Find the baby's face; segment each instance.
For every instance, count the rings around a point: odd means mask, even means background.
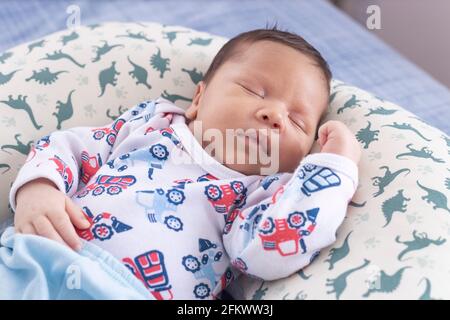
[[[322,72],[309,57],[288,46],[271,41],[258,41],[252,44],[243,44],[238,54],[223,64],[216,72],[206,87],[203,81],[199,83],[192,103],[186,112],[190,129],[194,132],[194,123],[199,120],[204,134],[209,129],[219,129],[223,134],[223,141],[221,149],[209,153],[228,167],[247,175],[262,174],[261,169],[275,165],[262,161],[258,156],[258,161],[237,161],[240,153],[244,153],[248,156],[251,147],[259,147],[250,140],[246,141],[250,148],[238,148],[236,143],[227,147],[226,136],[226,129],[244,129],[242,130],[254,129],[267,134],[258,136],[260,145],[263,138],[268,137],[267,148],[269,158],[277,163],[274,172],[293,172],[301,160],[311,149],[319,121],[327,107],[329,94],[325,78]],[[200,143],[206,150],[211,141],[202,139]],[[231,161],[224,156],[231,153],[236,156]]]

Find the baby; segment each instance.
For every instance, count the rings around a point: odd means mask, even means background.
[[[272,280],[288,276],[309,264],[322,248],[332,244],[358,183],[359,145],[347,127],[338,121],[329,121],[318,127],[328,105],[331,73],[320,53],[299,36],[273,28],[256,30],[241,34],[227,42],[215,57],[202,81],[198,84],[190,106],[185,111],[162,98],[141,103],[124,113],[112,123],[100,128],[80,127],[55,132],[37,141],[20,171],[10,191],[10,203],[15,213],[15,230],[19,233],[43,236],[80,251],[84,239],[104,249],[123,262],[157,299],[213,299],[240,273],[267,280]],[[316,137],[320,146],[320,152],[309,154]],[[242,143],[229,143],[239,138]]]

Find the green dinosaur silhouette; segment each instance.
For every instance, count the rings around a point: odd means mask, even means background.
[[[100,46],[94,46],[94,48],[96,51],[96,56],[93,60],[92,58],[92,62],[98,62],[102,56],[109,52],[110,51],[114,48],[119,47],[124,47],[123,45],[119,44],[114,45],[110,46],[108,45],[107,41],[103,40],[100,40],[103,42],[103,46],[99,47]]]
[[[101,24],[90,24],[92,25],[87,25],[87,27],[91,29],[92,30],[93,30],[101,26]]]
[[[329,256],[329,258],[325,260],[325,262],[329,262],[329,270],[331,270],[334,268],[334,264],[346,257],[350,251],[348,243],[348,241],[350,234],[354,231],[350,231],[344,240],[342,246],[338,248],[334,248],[330,249]]]
[[[39,59],[42,60],[54,60],[67,59],[72,62],[76,65],[82,68],[86,67],[85,66],[85,64],[81,64],[79,63],[69,55],[65,53],[62,52],[62,50],[57,50],[52,54],[47,53],[46,56],[46,57]]]
[[[38,125],[34,117],[32,108],[29,105],[26,101],[27,97],[27,96],[18,95],[17,99],[13,99],[11,94],[8,96],[9,100],[8,101],[2,100],[0,103],[3,103],[9,106],[14,109],[23,110],[27,113],[30,118],[30,119],[34,126],[38,130],[42,128],[42,125]]]
[[[42,40],[34,42],[28,45],[28,50],[27,54],[28,54],[35,48],[39,47],[43,47],[46,41],[47,40],[43,39]]]
[[[0,86],[6,84],[8,82],[9,82],[16,72],[21,71],[19,70],[15,70],[8,74],[4,74],[0,72]]]
[[[397,289],[400,283],[403,272],[407,269],[412,267],[406,266],[401,268],[391,275],[389,275],[383,270],[381,270],[379,275],[376,280],[371,283],[369,281],[369,288],[367,292],[362,297],[367,297],[371,294],[375,292],[390,293]]]
[[[394,113],[398,111],[399,110],[391,109],[386,109],[383,107],[379,107],[375,109],[370,108],[369,111],[369,113],[365,114],[365,116],[369,116],[373,114],[382,115],[389,115]]]
[[[425,290],[419,298],[419,300],[436,300],[436,299],[431,297],[431,283],[429,279],[425,277],[424,277],[419,281],[418,286],[423,280],[426,283]]]
[[[186,44],[189,46],[193,45],[197,45],[206,46],[210,44],[212,40],[212,38],[207,39],[203,39],[198,37],[193,39],[191,37],[190,42],[190,43]]]
[[[142,32],[137,33],[133,33],[129,30],[126,30],[127,34],[128,35],[118,35],[115,37],[125,37],[140,40],[144,40],[148,42],[155,42],[155,40],[147,38],[147,36]]]
[[[51,114],[57,117],[57,130],[61,129],[61,124],[62,122],[71,118],[73,114],[72,95],[75,90],[71,90],[69,94],[67,100],[68,101],[64,103],[58,100],[57,102],[56,109],[58,111]]]
[[[47,67],[43,69],[42,68],[39,72],[34,70],[33,71],[33,75],[26,79],[25,80],[27,81],[34,80],[40,84],[42,84],[47,85],[53,83],[58,79],[58,75],[62,73],[67,73],[67,71],[59,71],[54,73],[50,72],[48,67]]]
[[[174,94],[169,94],[165,89],[161,95],[161,97],[162,97],[174,103],[178,100],[182,100],[190,102],[193,100],[191,99],[180,95]]]
[[[71,34],[62,36],[60,40],[63,44],[64,47],[68,42],[78,39],[79,37],[79,36],[77,32],[73,31]]]
[[[427,192],[427,195],[420,197],[428,203],[432,203],[434,205],[432,209],[437,209],[439,208],[448,211],[450,214],[450,209],[448,208],[447,203],[448,199],[447,198],[444,194],[439,191],[426,187],[419,183],[418,179],[416,182],[418,186],[422,189]]]
[[[444,140],[446,143],[448,149],[449,147],[448,151],[448,155],[450,155],[450,138],[444,135],[441,135],[441,136]]]
[[[346,108],[352,109],[357,106],[360,107],[361,107],[360,102],[367,102],[367,100],[362,100],[356,99],[356,95],[352,94],[352,97],[344,103],[344,106],[340,108],[338,108],[337,112],[338,114],[342,113],[344,109],[348,109]]]
[[[364,207],[367,201],[365,201],[362,203],[358,203],[351,201],[349,202],[349,206],[358,207]]]
[[[187,74],[191,77],[190,78],[194,84],[198,84],[203,78],[204,75],[203,72],[197,72],[197,69],[195,68],[191,70],[189,70],[184,68],[180,69],[184,72],[189,73]]]
[[[405,172],[409,172],[407,173],[408,175],[411,170],[406,168],[400,169],[392,173],[389,168],[388,166],[382,166],[378,168],[381,169],[385,169],[385,173],[383,177],[378,176],[370,178],[373,180],[373,186],[377,186],[378,187],[378,191],[372,195],[372,196],[376,197],[384,192],[384,188],[388,186],[400,173]]]
[[[382,127],[391,127],[402,130],[409,130],[414,132],[418,135],[423,139],[429,142],[430,141],[432,140],[428,139],[422,135],[419,131],[411,126],[411,124],[407,123],[397,124],[399,123],[395,122],[392,124],[382,125]]]
[[[166,71],[170,71],[171,69],[169,68],[170,58],[162,58],[160,48],[158,48],[158,52],[152,55],[150,61],[151,66],[156,70],[160,72],[160,78],[163,78],[163,76]]]
[[[404,189],[399,189],[401,190],[398,190],[396,195],[386,200],[382,203],[382,210],[384,215],[386,219],[386,223],[383,227],[383,228],[387,226],[390,222],[394,213],[398,211],[399,212],[406,212],[406,208],[407,206],[406,202],[411,200],[408,198],[404,197],[403,193]]]
[[[349,269],[342,273],[340,275],[333,279],[327,278],[326,281],[326,286],[328,286],[332,287],[332,290],[326,292],[329,294],[335,293],[336,295],[336,299],[340,300],[340,297],[345,289],[346,289],[347,283],[347,279],[350,275],[358,270],[365,268],[370,262],[369,260],[365,259],[364,260],[363,264],[357,267]]]
[[[368,120],[368,126],[359,130],[356,135],[356,139],[360,142],[364,144],[364,148],[366,149],[368,148],[370,143],[374,141],[378,141],[377,135],[378,137],[379,130],[370,130],[371,124],[370,120],[369,122]]]
[[[410,143],[405,147],[411,151],[407,152],[396,155],[396,158],[399,159],[402,157],[406,156],[410,156],[422,158],[428,159],[427,158],[431,159],[435,162],[442,163],[446,162],[445,161],[441,159],[433,157],[433,151],[429,150],[426,146],[422,148],[419,150],[412,147],[410,147],[414,144]]]
[[[171,32],[162,31],[163,35],[164,35],[163,39],[168,39],[170,44],[172,44],[173,40],[175,40],[178,33],[189,33],[189,31],[169,31]]]
[[[9,164],[3,163],[0,164],[0,169],[2,168],[6,168],[6,170],[1,173],[3,174],[10,170],[10,168],[11,168]]]
[[[13,54],[14,53],[8,52],[4,52],[4,53],[0,55],[0,63],[4,64],[6,60],[10,58]]]
[[[113,61],[110,67],[101,71],[99,74],[99,80],[101,91],[100,95],[98,96],[100,97],[104,94],[106,87],[107,83],[113,86],[117,86],[116,80],[117,82],[116,76],[120,74],[120,73],[116,71],[115,66],[116,62],[114,61]]]
[[[153,87],[151,85],[147,83],[148,73],[146,69],[138,65],[131,61],[131,60],[128,55],[128,60],[133,67],[133,70],[128,73],[130,74],[132,78],[137,80],[136,85],[141,84],[145,85],[149,90]]]
[[[126,107],[124,111],[122,108],[124,107],[121,105],[119,107],[119,112],[117,116],[111,115],[111,110],[108,108],[106,112],[107,117],[113,120],[115,120],[122,114],[126,111],[127,111]]]
[[[418,234],[416,230],[414,230],[412,234],[413,238],[413,240],[407,241],[401,241],[399,236],[398,235],[395,239],[396,242],[399,243],[406,245],[405,249],[399,253],[398,258],[399,261],[402,261],[402,257],[406,254],[411,251],[419,250],[425,248],[431,244],[437,245],[441,245],[446,242],[446,239],[442,239],[441,237],[435,240],[429,239],[427,233],[423,232]]]
[[[15,150],[20,153],[24,155],[28,155],[31,150],[32,145],[33,141],[31,139],[26,145],[19,140],[19,136],[20,138],[21,134],[16,134],[14,137],[17,143],[16,145],[2,145],[1,150],[5,151],[6,153],[10,154],[12,154],[4,150],[7,149],[11,149]]]
[[[261,299],[265,296],[267,289],[268,291],[268,287],[267,287],[263,289],[262,288],[265,282],[263,281],[258,289],[256,290],[255,291],[251,299],[254,300],[263,300]]]
[[[446,178],[445,180],[445,184],[446,188],[450,190],[450,178]]]

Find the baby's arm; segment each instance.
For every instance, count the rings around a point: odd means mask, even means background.
[[[356,189],[358,182],[358,171],[357,164],[360,152],[359,147],[353,136],[343,124],[331,122],[324,125],[319,132],[319,142],[323,152],[306,156],[286,184],[272,183],[266,191],[262,185],[247,197],[247,203],[253,204],[236,214],[229,215],[235,218],[231,226],[226,227],[223,235],[225,248],[230,257],[232,264],[243,272],[267,280],[274,280],[288,276],[309,264],[322,248],[327,247],[335,241],[336,232],[345,217],[348,204]],[[335,142],[343,140],[340,146],[335,146]]]
[[[138,104],[122,115],[112,123],[103,127],[78,127],[62,131],[56,131],[42,138],[34,145],[11,188],[9,195],[10,204],[15,214],[15,227],[17,232],[22,233],[40,235],[66,244],[75,249],[80,248],[80,241],[73,226],[74,225],[81,229],[89,226],[83,215],[82,211],[69,198],[77,191],[80,181],[86,183],[89,179],[108,158],[111,152],[130,132],[134,123],[131,119],[136,120],[140,114],[149,113],[154,106],[153,102]]]

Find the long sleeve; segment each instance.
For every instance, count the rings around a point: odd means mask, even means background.
[[[249,194],[246,201],[250,206],[235,210],[228,217],[223,236],[225,248],[234,266],[242,272],[252,276],[266,280],[274,280],[288,276],[296,272],[310,263],[322,248],[329,246],[336,240],[336,231],[343,221],[347,210],[348,203],[351,199],[356,189],[358,182],[358,168],[352,161],[342,156],[329,153],[318,153],[309,155],[303,159],[295,172],[285,179],[286,183],[276,183],[283,180],[280,176],[270,176],[263,180],[255,191]]]
[[[10,190],[9,199],[13,212],[16,208],[16,192],[21,186],[30,181],[39,178],[46,178],[55,183],[59,190],[71,196],[75,193],[81,183],[86,184],[91,176],[105,163],[112,152],[126,137],[139,122],[138,120],[144,117],[149,118],[154,114],[157,102],[153,100],[140,103],[131,108],[111,123],[102,127],[76,127],[62,131],[55,131],[50,134],[39,139],[33,146],[24,164],[21,168]]]

